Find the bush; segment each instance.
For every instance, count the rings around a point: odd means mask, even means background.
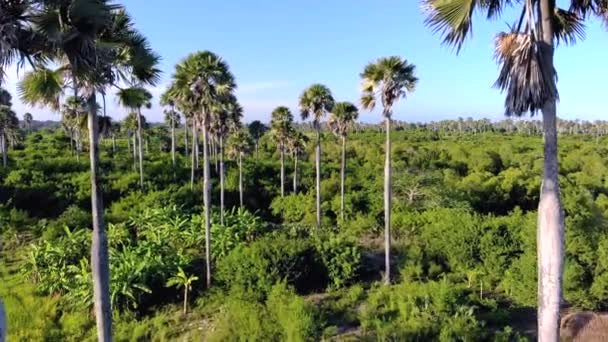
[[[264,237],[248,245],[239,245],[226,256],[218,262],[216,275],[218,280],[226,286],[241,289],[251,293],[260,300],[266,297],[275,283],[283,281],[290,285],[295,286],[300,293],[324,287],[326,275],[317,272],[324,267],[319,264],[315,257],[315,251],[310,242],[306,240],[292,239],[283,234],[276,235]]]
[[[318,236],[314,238],[315,248],[327,271],[330,282],[332,287],[339,288],[349,284],[355,279],[358,274],[361,262],[361,251],[355,240],[343,234],[338,234],[330,233]]]

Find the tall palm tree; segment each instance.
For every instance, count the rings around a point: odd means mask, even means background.
[[[334,100],[330,90],[325,86],[321,84],[313,84],[302,93],[300,97],[299,102],[301,112],[301,116],[303,120],[310,118],[312,119],[313,126],[316,132],[316,153],[315,157],[316,169],[316,194],[317,228],[320,228],[321,224],[321,206],[320,183],[320,172],[321,155],[320,132],[320,122],[325,115],[333,109],[334,104]]]
[[[244,203],[243,174],[243,159],[244,155],[250,151],[252,146],[252,138],[248,131],[240,128],[230,136],[229,141],[230,151],[233,156],[237,158],[239,170],[239,199],[240,207],[243,207]]]
[[[72,0],[58,1],[33,0],[12,2],[23,7],[18,20],[12,21],[11,28],[17,27],[17,31],[31,31],[35,34],[22,40],[16,34],[17,39],[1,37],[0,66],[7,66],[18,56],[34,63],[34,70],[19,85],[22,99],[25,103],[46,105],[58,111],[61,96],[67,87],[72,88],[76,99],[81,95],[85,98],[88,122],[93,229],[91,251],[91,263],[94,293],[93,297],[99,341],[111,341],[111,308],[109,290],[109,271],[107,241],[99,176],[98,124],[97,115],[98,110],[97,93],[104,93],[104,89],[129,77],[151,85],[158,81],[160,72],[156,67],[159,57],[152,52],[146,39],[134,29],[132,21],[121,6],[113,4],[109,0],[81,1]],[[46,65],[59,66],[56,70],[47,69]]]
[[[120,104],[124,107],[134,111],[137,115],[137,127],[138,153],[140,180],[140,186],[143,190],[144,185],[143,183],[144,179],[143,172],[143,142],[142,138],[143,124],[141,111],[142,107],[150,108],[151,104],[152,94],[144,88],[140,87],[131,87],[129,88],[120,89],[117,93],[117,98]]]
[[[12,145],[17,140],[19,135],[18,131],[19,127],[19,121],[17,117],[15,112],[8,106],[4,105],[0,105],[0,151],[2,154],[3,162],[3,166],[5,169],[8,165],[8,146],[9,142]]]
[[[63,123],[67,127],[70,134],[70,138],[74,140],[75,144],[77,161],[80,161],[80,154],[82,151],[82,131],[86,129],[86,120],[87,110],[85,106],[84,100],[80,97],[69,96],[64,102],[62,106]]]
[[[281,197],[284,197],[285,191],[284,192],[285,178],[285,167],[284,162],[286,145],[293,130],[293,116],[288,107],[280,106],[273,110],[271,117],[271,131],[279,146],[281,165],[280,171],[281,193]]]
[[[391,235],[390,237],[391,204],[391,146],[390,135],[392,110],[394,106],[400,98],[405,98],[407,94],[413,92],[418,80],[415,75],[415,66],[396,56],[382,58],[365,66],[364,70],[360,75],[363,81],[362,88],[361,104],[363,108],[370,111],[374,109],[376,104],[377,99],[379,99],[383,108],[383,115],[385,122],[386,137],[385,158],[384,183],[384,207],[385,229],[385,283],[389,285],[391,277],[390,257]]]
[[[206,281],[208,288],[211,284],[210,223],[210,182],[209,157],[208,152],[209,128],[212,118],[212,108],[225,96],[233,92],[236,87],[234,77],[230,71],[227,63],[214,53],[207,51],[193,53],[188,56],[176,66],[176,69],[171,87],[171,95],[179,103],[192,109],[194,122],[201,127],[203,135],[203,175],[204,179],[203,192],[205,225],[206,263]]]
[[[123,120],[123,127],[127,132],[127,142],[131,141],[130,145],[132,145],[132,151],[133,152],[129,151],[133,158],[133,170],[137,169],[137,162],[138,158],[137,157],[138,153],[137,140],[137,134],[136,134],[138,123],[137,125],[137,120],[138,114],[134,112],[130,112]]]
[[[175,109],[175,104],[174,100],[170,98],[170,94],[167,91],[161,95],[160,102],[161,105],[170,107],[170,109],[164,111],[165,117],[165,122],[171,129],[171,149],[172,161],[174,168],[176,163],[176,129],[179,125],[181,120],[179,113]]]
[[[288,144],[288,148],[292,154],[294,164],[293,177],[293,193],[297,195],[298,189],[298,161],[299,157],[305,150],[306,145],[308,142],[308,137],[301,132],[294,129],[292,133],[289,134]]]
[[[334,107],[329,120],[329,126],[336,136],[340,138],[342,147],[341,152],[341,186],[340,191],[341,195],[340,210],[340,216],[342,221],[344,221],[344,197],[345,179],[346,157],[346,138],[348,131],[352,126],[358,117],[358,108],[353,104],[349,102],[338,102]]]
[[[499,33],[495,40],[495,57],[501,68],[495,86],[506,92],[505,114],[519,116],[542,112],[544,140],[544,169],[540,194],[537,241],[538,251],[538,323],[539,341],[559,341],[559,315],[562,292],[562,281],[564,265],[564,217],[561,201],[558,175],[556,105],[558,99],[557,78],[554,62],[554,53],[556,42],[574,43],[584,37],[584,19],[594,14],[608,24],[608,0],[571,0],[569,9],[558,8],[555,0],[529,0],[516,2],[521,5],[519,16],[507,32]],[[485,12],[490,19],[500,17],[505,7],[512,5],[512,1],[423,0],[423,5],[426,10],[426,25],[443,35],[444,43],[460,49],[472,31],[472,14],[477,10]]]
[[[250,134],[253,138],[255,143],[255,147],[256,157],[257,159],[259,156],[259,140],[268,129],[268,127],[258,120],[254,120],[247,127]]]
[[[212,107],[212,119],[210,123],[210,131],[217,140],[219,149],[219,166],[220,188],[220,224],[224,225],[224,191],[225,187],[224,150],[224,142],[230,130],[241,125],[241,120],[243,113],[243,109],[236,98],[232,93],[227,96],[224,96],[216,105]]]
[[[26,112],[23,117],[23,120],[26,131],[28,134],[31,133],[31,128],[33,121],[33,115],[31,114],[32,113]]]

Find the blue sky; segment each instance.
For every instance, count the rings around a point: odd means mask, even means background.
[[[162,56],[163,82],[152,92],[158,96],[169,81],[175,64],[192,51],[210,50],[224,57],[235,74],[239,88],[237,94],[245,109],[245,122],[257,119],[267,122],[273,107],[286,104],[297,114],[297,98],[304,88],[313,83],[325,83],[333,92],[336,100],[358,102],[360,80],[359,74],[365,64],[381,56],[398,55],[417,65],[419,85],[415,92],[395,108],[395,119],[412,121],[425,121],[466,117],[501,119],[503,112],[503,96],[492,85],[498,72],[492,57],[494,35],[516,19],[509,10],[500,21],[488,22],[479,15],[474,25],[474,35],[458,55],[450,48],[441,45],[441,39],[424,26],[419,0],[331,0],[289,1],[261,0],[257,1],[235,0],[216,1],[184,0],[170,2],[155,0],[125,0],[124,4],[135,19],[138,28],[148,36],[153,46]],[[560,95],[559,117],[593,120],[607,118],[603,96],[607,93],[602,81],[608,78],[605,62],[608,55],[608,33],[594,20],[587,23],[587,38],[575,46],[560,46],[556,53]],[[109,99],[111,115],[118,120],[125,116],[126,111],[118,107],[113,99]],[[34,108],[34,118],[60,118],[57,114]],[[161,108],[156,106],[146,113],[151,121],[161,121]],[[374,122],[380,120],[379,113],[361,113],[361,121]],[[9,80],[9,89],[13,88],[17,77],[12,71]],[[29,109],[17,103],[19,115]]]

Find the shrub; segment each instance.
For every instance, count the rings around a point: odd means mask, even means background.
[[[317,236],[314,239],[315,247],[319,256],[322,261],[324,266],[327,270],[328,276],[332,286],[338,288],[347,285],[355,279],[358,274],[361,262],[361,251],[355,240],[343,234],[330,233]]]
[[[295,286],[298,291],[303,292],[324,286],[326,274],[319,274],[318,270],[324,268],[316,261],[314,248],[308,240],[292,239],[283,234],[276,235],[264,237],[248,245],[239,245],[226,256],[218,262],[216,276],[220,282],[230,287],[234,287],[249,291],[258,299],[264,299],[274,284],[284,280],[287,284]]]

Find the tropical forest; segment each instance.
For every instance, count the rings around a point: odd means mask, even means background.
[[[497,26],[488,59],[495,68],[483,84],[499,95],[498,118],[452,112],[443,116],[408,117],[408,106],[423,89],[428,69],[399,49],[409,38],[391,42],[393,54],[369,44],[355,46],[376,55],[349,71],[356,81],[346,87],[351,97],[318,74],[305,75],[307,85],[294,90],[293,99],[258,108],[246,96],[248,85],[240,80],[241,66],[203,40],[187,40],[187,52],[167,59],[132,14],[139,1],[83,0],[0,0],[0,342],[11,341],[528,341],[608,341],[608,259],[608,122],[598,113],[594,119],[562,117],[560,73],[573,66],[557,62],[560,53],[584,46],[587,26],[608,24],[608,0],[418,0],[413,14],[393,13],[390,18],[416,18],[435,47],[455,59],[466,60],[467,45],[474,45],[473,22],[481,27],[491,21],[512,23]],[[330,33],[305,59],[341,59],[322,53],[322,46],[333,41]],[[473,80],[459,80],[463,91],[476,101]],[[298,57],[277,45],[271,45],[285,59]],[[271,68],[260,59],[247,67]],[[204,11],[214,1],[204,1],[197,8]],[[249,43],[222,41],[222,47]],[[183,21],[174,25],[195,26],[199,23]],[[160,6],[160,2],[146,1],[146,7]],[[161,26],[162,9],[154,20]],[[331,24],[344,26],[348,17]]]

